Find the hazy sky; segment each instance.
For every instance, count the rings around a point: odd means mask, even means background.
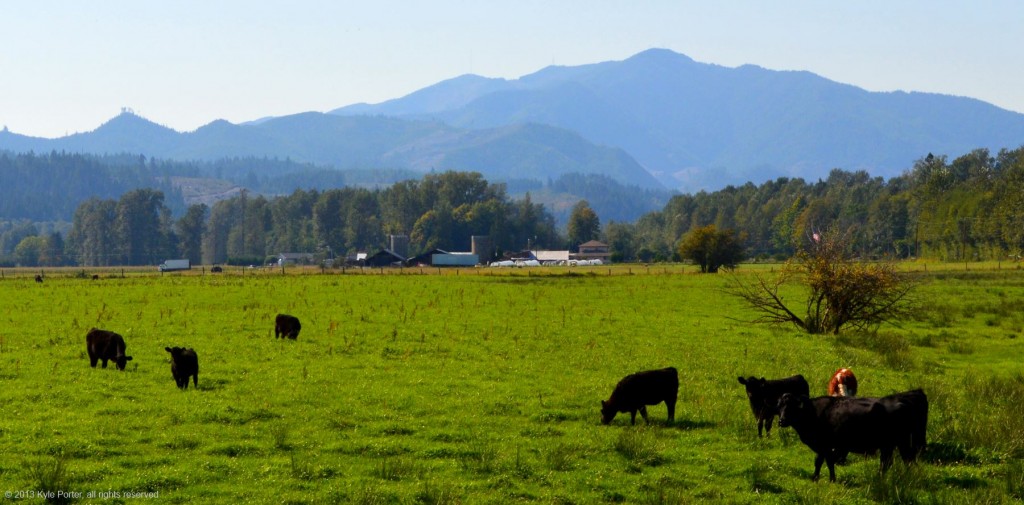
[[[234,123],[313,110],[325,111],[353,103],[385,101],[464,73],[513,79],[551,65],[573,65],[623,59],[651,47],[667,48],[704,62],[733,67],[749,63],[776,70],[804,70],[873,91],[912,90],[974,97],[1017,112],[1024,112],[1024,2],[1019,0],[947,1],[943,0],[771,1],[596,0],[336,1],[185,0],[161,1],[3,0],[0,23],[0,126],[25,135],[52,137],[92,130],[127,107],[152,121],[185,132],[221,118]]]

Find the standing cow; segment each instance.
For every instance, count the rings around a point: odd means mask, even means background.
[[[809,385],[803,376],[798,374],[790,377],[772,380],[767,380],[763,377],[759,378],[751,377],[746,378],[738,377],[738,381],[745,386],[750,406],[757,422],[759,438],[764,433],[769,435],[773,424],[774,417],[778,415],[778,402],[780,397],[786,393],[809,396]]]
[[[285,314],[278,314],[275,319],[275,338],[281,338],[286,337],[292,339],[297,339],[301,326],[299,319],[293,316]]]
[[[831,377],[828,384],[828,396],[856,396],[857,390],[857,380],[852,371],[846,368],[839,368]]]
[[[898,441],[901,457],[906,461],[914,459],[925,449],[928,412],[928,399],[922,389],[916,389],[893,394],[880,398],[879,402],[883,404],[890,416],[889,422],[898,428],[903,435],[904,439]]]
[[[189,377],[192,377],[195,387],[198,387],[198,375],[199,371],[198,358],[196,353],[192,348],[170,347],[165,347],[165,350],[171,354],[171,367],[172,375],[178,387],[184,390],[188,388]]]
[[[645,421],[649,423],[646,406],[665,402],[667,409],[669,423],[674,421],[674,414],[678,390],[678,374],[676,368],[670,367],[665,369],[644,371],[627,376],[618,382],[609,400],[601,402],[602,423],[608,425],[619,412],[629,412],[631,416],[631,424],[635,425],[636,413],[639,411]]]
[[[134,359],[130,356],[125,355],[126,345],[122,336],[116,333],[111,331],[92,328],[87,334],[86,338],[87,342],[87,350],[90,360],[90,366],[95,368],[98,360],[102,360],[102,368],[106,368],[109,360],[113,360],[118,370],[124,370],[127,362]]]
[[[780,427],[792,426],[797,432],[802,442],[815,453],[815,470],[811,480],[819,479],[822,462],[827,463],[831,481],[836,481],[834,464],[849,452],[868,455],[878,452],[880,456],[880,471],[884,472],[891,466],[895,449],[899,449],[902,459],[906,462],[912,461],[924,446],[924,433],[927,422],[927,399],[922,390],[915,390],[879,398],[836,397],[826,396],[812,399],[802,395],[785,394],[779,399]]]

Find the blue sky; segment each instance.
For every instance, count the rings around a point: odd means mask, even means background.
[[[325,111],[353,103],[385,101],[464,73],[513,79],[551,65],[573,65],[623,59],[651,47],[667,48],[704,62],[733,67],[749,63],[776,70],[804,70],[874,91],[925,91],[977,98],[1016,112],[1024,112],[1024,3],[1017,0],[956,1],[922,0],[836,2],[800,0],[780,2],[741,0],[725,2],[640,0],[402,1],[144,1],[14,0],[3,2],[0,35],[0,126],[25,135],[52,137],[92,130],[127,107],[148,119],[180,131],[190,131],[217,119],[240,122],[307,111]]]

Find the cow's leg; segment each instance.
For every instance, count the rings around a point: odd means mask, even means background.
[[[881,448],[880,453],[880,472],[884,474],[892,464],[894,455],[894,448],[890,446]]]
[[[830,482],[836,482],[835,469],[835,459],[834,454],[826,455],[825,457],[830,476]]]
[[[649,420],[647,411],[645,406],[640,406],[639,411],[643,418],[646,424],[649,424]]]
[[[764,419],[762,417],[758,417],[758,421],[757,425],[758,429],[758,434],[759,438],[763,436]]]
[[[816,453],[815,460],[814,465],[815,463],[815,470],[812,476],[812,481],[816,481],[819,479],[821,466],[825,459],[824,455]]]
[[[99,361],[98,357],[91,353],[89,354],[90,362],[90,366],[94,368],[96,367],[98,361]]]
[[[197,373],[193,375],[193,383],[196,388],[198,387],[198,375]]]
[[[108,360],[107,358],[102,358],[102,368],[107,368]]]
[[[672,400],[673,401],[666,401],[666,405],[668,414],[668,420],[671,424],[674,420],[676,401]]]
[[[766,436],[769,436],[773,425],[774,416],[768,416],[766,420],[765,421],[765,430]]]
[[[637,412],[636,410],[632,410],[630,411],[631,419],[631,424],[634,425],[635,425],[636,414]]]

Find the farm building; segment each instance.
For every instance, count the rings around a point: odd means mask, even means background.
[[[405,258],[388,249],[384,249],[367,257],[365,261],[366,266],[374,267],[395,266],[401,266],[405,263]]]
[[[407,259],[406,264],[410,266],[432,266],[431,257],[435,254],[447,254],[447,251],[435,248],[416,256]]]
[[[314,259],[314,255],[310,253],[279,253],[277,256],[277,265],[282,266],[292,264],[307,264],[312,263]]]
[[[560,251],[537,250],[531,251],[534,259],[535,259],[543,264],[563,264],[570,259],[570,253],[568,250]]]
[[[479,261],[478,255],[473,253],[465,252],[454,252],[452,253],[445,253],[435,254],[431,256],[431,264],[434,266],[465,266],[469,267],[477,265]]]
[[[411,266],[475,266],[479,261],[478,255],[474,253],[460,252],[450,252],[439,249],[434,249],[407,260],[407,264]]]
[[[578,249],[578,253],[572,256],[572,259],[581,260],[588,260],[599,259],[604,263],[610,262],[611,253],[608,245],[598,241],[594,240],[581,244]]]

